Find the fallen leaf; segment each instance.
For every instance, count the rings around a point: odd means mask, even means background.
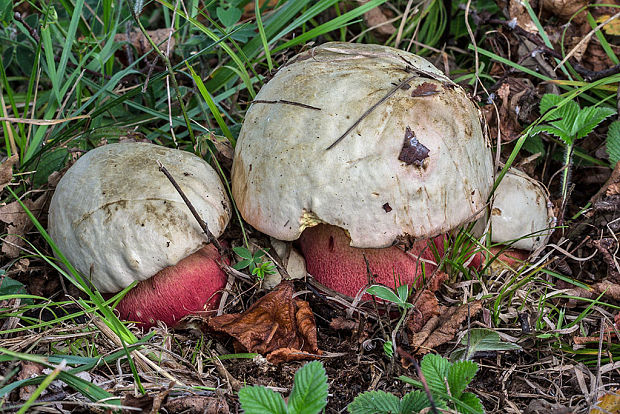
[[[538,33],[537,27],[531,19],[527,10],[523,4],[520,0],[510,0],[508,9],[509,15],[511,19],[516,19],[518,25],[525,30],[531,33]]]
[[[597,414],[616,413],[620,413],[620,394],[617,389],[616,390],[612,390],[598,398],[596,405],[590,410],[589,414]]]
[[[615,19],[608,23],[602,28],[605,32],[606,34],[614,36],[619,36],[620,34],[620,21],[619,19]],[[608,20],[611,16],[612,15],[605,14],[607,15],[603,15],[596,19],[596,22],[600,24]]]
[[[424,82],[416,87],[411,93],[411,97],[421,97],[433,95],[434,95],[440,92],[437,89],[437,85],[428,82]]]
[[[378,34],[384,36],[390,36],[396,32],[396,28],[391,24],[390,19],[382,9],[378,6],[364,13],[364,19],[369,28]],[[367,3],[370,0],[358,0],[358,3],[363,4]]]
[[[291,282],[283,280],[277,288],[260,299],[244,312],[240,314],[227,314],[211,318],[206,322],[210,328],[218,332],[223,332],[231,336],[236,340],[235,348],[263,354],[271,361],[270,354],[278,350],[273,359],[279,362],[302,359],[307,359],[310,354],[319,354],[314,317],[308,303],[299,299],[293,299],[294,288]]]
[[[572,410],[560,404],[554,404],[542,399],[536,399],[531,401],[525,410],[523,414],[571,414],[574,412]]]
[[[337,317],[331,320],[329,325],[331,329],[338,330],[351,330],[351,331],[357,328],[359,324],[357,321],[353,320],[346,319],[342,317]]]
[[[139,56],[146,54],[152,50],[151,44],[140,30],[134,30],[129,33],[120,33],[115,35],[114,40],[116,42],[129,42],[135,49],[136,55]],[[151,30],[146,32],[156,45],[165,53],[168,48],[168,39],[170,35],[170,28],[162,28],[164,29]],[[174,36],[170,37],[170,54],[174,50],[176,43]],[[117,52],[119,58],[122,60],[126,57],[127,45],[119,50],[123,50],[126,53]]]
[[[439,303],[434,293],[428,290],[422,290],[412,302],[416,306],[411,314],[406,323],[407,328],[412,334],[420,331],[431,318],[439,315]]]
[[[170,398],[164,406],[168,412],[173,413],[175,412],[180,413],[182,412],[188,414],[229,414],[230,410],[226,400],[222,397],[194,396],[188,396],[171,399]]]
[[[418,348],[416,353],[420,355],[428,353],[434,348],[448,342],[454,338],[462,322],[466,320],[468,316],[473,317],[477,315],[482,309],[482,301],[475,301],[470,303],[459,306],[452,306],[448,307],[440,306],[438,315],[431,318],[420,331],[412,334],[409,342],[412,348]]]
[[[573,24],[574,23],[582,23],[585,19],[585,7],[590,3],[584,0],[543,0],[542,3],[544,10],[565,21],[573,17]],[[584,9],[576,17],[572,16],[582,8]]]
[[[20,247],[26,245],[23,238],[33,225],[29,217],[18,202],[19,201],[15,201],[4,206],[0,207],[0,221],[8,224],[5,233],[7,233],[3,240],[1,251],[6,254],[9,258],[17,258],[21,251]],[[36,216],[38,216],[47,198],[46,194],[43,194],[34,201],[28,199],[23,201],[27,208]]]
[[[22,380],[38,376],[42,374],[43,370],[43,366],[39,364],[33,362],[21,361],[21,369],[17,377],[17,381]],[[35,385],[27,385],[19,389],[19,396],[22,401],[26,401],[37,388]]]
[[[18,154],[15,154],[0,164],[0,192],[11,182],[12,178],[12,171],[13,167],[19,160]]]

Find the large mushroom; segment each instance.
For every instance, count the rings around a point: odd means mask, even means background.
[[[353,297],[367,284],[366,258],[377,282],[393,287],[395,283],[421,283],[423,266],[428,274],[434,269],[433,249],[428,247],[428,240],[446,233],[478,217],[483,210],[493,184],[493,166],[490,146],[482,131],[478,109],[463,90],[423,58],[397,49],[376,45],[327,43],[296,56],[262,88],[248,111],[236,146],[232,174],[232,192],[244,220],[259,230],[278,239],[289,241],[298,239],[310,272],[320,283]],[[407,253],[394,244],[405,241],[411,248]],[[437,238],[437,247],[443,246],[443,238]]]
[[[171,326],[187,314],[211,309],[218,303],[219,293],[226,283],[226,277],[219,265],[221,260],[218,250],[207,239],[201,227],[169,180],[159,171],[158,161],[169,171],[216,238],[222,234],[230,218],[230,204],[217,173],[202,159],[188,152],[142,143],[117,143],[96,148],[83,155],[66,173],[57,185],[49,210],[49,234],[72,265],[90,280],[93,285],[103,293],[116,293],[136,281],[140,282],[122,300],[117,307],[121,317],[142,323],[145,328],[161,321]]]

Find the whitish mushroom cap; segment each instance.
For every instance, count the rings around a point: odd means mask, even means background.
[[[70,168],[59,182],[52,199],[49,211],[49,234],[66,258],[102,292],[117,292],[133,282],[148,279],[164,268],[175,264],[198,249],[206,243],[206,236],[186,205],[171,183],[159,169],[158,160],[170,172],[215,237],[222,234],[230,218],[230,204],[218,175],[208,163],[191,153],[144,143],[121,143],[102,146],[88,152]]]
[[[401,237],[419,239],[443,233],[475,218],[483,208],[493,184],[493,167],[490,147],[482,131],[478,110],[463,90],[423,58],[397,49],[382,46],[341,43],[327,43],[296,56],[261,89],[247,113],[236,147],[232,176],[233,196],[245,220],[262,232],[282,240],[296,240],[304,228],[323,222],[344,228],[350,236],[353,247],[386,247]],[[326,149],[370,108],[382,99],[400,83],[409,78],[409,82],[380,104],[333,148]]]
[[[491,241],[497,243],[506,243],[517,240],[511,247],[526,250],[533,251],[546,244],[552,232],[551,228],[555,225],[556,220],[553,213],[552,206],[545,189],[542,184],[520,171],[513,168],[508,171],[496,189],[491,212]]]

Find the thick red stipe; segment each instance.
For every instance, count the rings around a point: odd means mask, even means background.
[[[146,328],[153,326],[159,320],[173,327],[180,319],[189,314],[202,312],[214,309],[218,306],[222,290],[225,286],[227,279],[219,264],[222,260],[217,250],[213,245],[209,244],[191,255],[181,260],[177,265],[168,267],[162,270],[150,279],[142,281],[123,298],[116,308],[119,312],[122,319],[139,322],[141,327]]]
[[[420,288],[424,283],[422,262],[424,265],[424,273],[429,277],[436,268],[434,255],[428,240],[418,241],[407,253],[395,246],[381,249],[369,248],[354,248],[349,245],[350,241],[344,230],[338,227],[329,225],[317,225],[304,231],[299,240],[300,246],[306,260],[308,272],[320,283],[329,288],[349,296],[354,297],[367,285],[368,281],[365,257],[368,261],[370,270],[375,276],[374,282],[385,285],[392,288],[406,283],[410,285],[415,284],[416,288]],[[437,290],[446,277],[441,273],[430,282],[428,288],[433,291]],[[443,252],[443,236],[439,236],[432,240],[441,255]],[[363,299],[369,299],[369,295],[365,295]]]

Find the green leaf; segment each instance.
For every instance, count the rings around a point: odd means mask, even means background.
[[[451,359],[455,360],[459,359],[470,360],[476,352],[487,351],[501,351],[518,350],[522,348],[519,345],[502,341],[498,333],[490,329],[482,328],[474,328],[469,331],[469,340],[467,336],[465,336],[461,339],[461,343],[464,347],[455,350],[451,355]]]
[[[350,414],[399,414],[401,403],[398,397],[392,394],[387,393],[383,391],[368,391],[359,395],[346,407]]]
[[[478,364],[472,361],[461,361],[455,363],[449,368],[447,377],[451,395],[456,398],[459,399],[467,386],[474,377],[478,370]]]
[[[254,262],[250,259],[246,259],[242,260],[233,265],[232,267],[237,270],[241,270],[246,268],[252,264]]]
[[[409,296],[410,291],[409,289],[409,285],[405,284],[398,287],[397,290],[398,297],[400,298],[400,302],[405,303],[406,303]]]
[[[525,150],[532,154],[537,154],[537,153],[541,154],[541,157],[545,155],[546,151],[545,152],[545,147],[542,138],[538,135],[534,135],[530,134],[526,139],[522,147]]]
[[[620,121],[614,121],[609,127],[607,135],[606,144],[606,150],[613,168],[618,161],[620,161]]]
[[[586,107],[579,113],[575,121],[576,129],[575,138],[578,139],[585,137],[606,118],[616,113],[614,109],[607,107]]]
[[[473,393],[469,392],[462,394],[459,400],[465,407],[459,404],[458,407],[458,411],[462,413],[482,414],[485,412],[484,407],[481,402],[479,398]]]
[[[427,396],[425,392],[420,390],[416,390],[408,393],[402,398],[400,405],[399,413],[416,413],[420,411],[425,408],[430,407],[430,403]]]
[[[13,0],[0,0],[0,21],[3,25],[8,26],[12,22],[13,18]]]
[[[294,379],[294,384],[288,402],[289,413],[294,414],[315,414],[321,412],[327,403],[328,391],[327,377],[322,363],[318,361],[313,361],[305,365],[296,372]]]
[[[539,104],[539,108],[541,115],[548,112],[551,108],[558,105],[562,100],[562,99],[559,95],[553,94],[545,94],[541,99],[540,103]]]
[[[241,406],[245,413],[246,414],[287,414],[287,409],[284,400],[281,395],[268,388],[260,386],[247,386],[239,390],[238,396]]]
[[[225,9],[222,7],[218,7],[216,10],[216,14],[218,18],[225,28],[229,28],[236,24],[242,16],[242,12],[240,9],[232,7]]]
[[[443,394],[447,394],[445,379],[447,376],[448,370],[451,364],[447,359],[435,354],[427,354],[423,359],[421,363],[421,370],[431,391]]]
[[[233,250],[236,254],[245,259],[253,259],[253,255],[252,254],[247,248],[243,247],[234,247]]]
[[[393,355],[393,345],[392,341],[385,341],[383,345],[384,354],[391,359]]]
[[[402,303],[400,299],[393,290],[383,285],[372,285],[366,289],[366,292],[381,299],[398,304]]]

